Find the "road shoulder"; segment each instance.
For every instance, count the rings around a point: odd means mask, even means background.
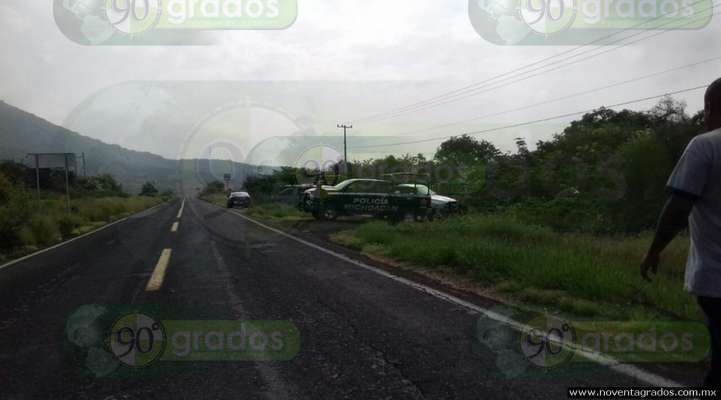
[[[338,227],[313,232],[303,223],[288,225],[246,216],[244,212],[237,210],[226,210],[256,224],[269,228],[296,240],[299,240],[328,253],[334,253],[349,262],[364,265],[405,282],[421,290],[428,288],[437,297],[452,301],[482,313],[493,314],[490,310],[502,307],[520,308],[522,318],[518,321],[530,321],[544,315],[534,310],[530,310],[526,307],[521,308],[513,304],[506,303],[501,300],[483,295],[473,288],[458,287],[457,282],[445,280],[440,276],[431,276],[419,273],[398,263],[369,256],[331,241],[327,235],[331,232],[338,232]],[[694,385],[704,366],[696,365],[691,366],[692,371],[680,371],[680,369],[689,368],[688,364],[644,364],[640,365],[625,364],[599,353],[592,353],[576,348],[586,357],[617,372],[652,386],[675,386]],[[492,315],[501,321],[510,325],[515,329],[522,331],[529,328],[525,323],[509,319],[502,315]],[[333,222],[337,224],[343,224],[342,220]]]

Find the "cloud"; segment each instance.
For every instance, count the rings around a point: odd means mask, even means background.
[[[476,34],[467,18],[467,3],[424,0],[336,0],[300,0],[298,20],[290,29],[279,31],[240,31],[216,33],[219,46],[81,46],[66,39],[54,24],[51,2],[7,2],[0,5],[0,50],[4,55],[0,63],[4,83],[0,90],[1,99],[58,123],[65,122],[70,114],[95,93],[130,81],[229,81],[252,82],[300,82],[314,88],[314,82],[337,82],[333,89],[312,94],[275,87],[279,96],[290,96],[276,102],[284,107],[298,107],[297,116],[313,122],[317,133],[333,133],[335,124],[410,104],[494,76],[573,47],[517,46],[494,46]],[[504,109],[518,107],[712,57],[719,46],[720,26],[714,22],[703,30],[672,32],[576,65],[457,102],[375,124],[358,126],[358,131],[383,135],[421,129]],[[492,119],[414,135],[419,136],[453,134],[488,124],[525,120],[623,101],[710,82],[719,75],[719,62],[583,97]],[[95,123],[85,125],[81,133],[134,148],[158,151],[165,144],[141,135],[123,135],[118,128],[111,129],[101,123],[109,108],[95,107]],[[162,120],[155,118],[152,127],[163,131],[162,140],[167,141],[178,119],[196,114],[192,108],[216,100],[212,92],[195,99],[193,93],[181,93],[191,99],[174,97],[167,99],[185,107],[178,110],[186,115],[168,119],[165,129]],[[699,92],[684,96],[693,112],[702,107]],[[138,102],[137,93],[127,93],[128,99],[117,99],[117,105]],[[552,133],[539,128],[534,137],[543,138]],[[310,96],[318,96],[317,101],[300,104]],[[384,93],[384,82],[398,82],[404,85],[387,85]],[[341,90],[345,81],[354,83]],[[637,106],[647,109],[652,102]]]

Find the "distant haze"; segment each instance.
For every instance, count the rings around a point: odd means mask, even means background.
[[[215,33],[219,46],[132,46],[118,47],[80,46],[66,39],[55,26],[50,1],[3,2],[0,6],[2,29],[0,72],[3,77],[0,99],[89,136],[137,150],[153,152],[167,158],[205,157],[243,161],[256,145],[269,138],[295,135],[338,136],[337,123],[353,122],[363,117],[398,108],[502,73],[572,48],[540,46],[497,46],[483,40],[468,22],[467,1],[381,0],[300,1],[298,20],[289,29],[280,31],[240,31]],[[708,83],[721,75],[721,63],[710,63],[576,98],[477,121],[435,129],[426,128],[537,103],[705,59],[719,54],[720,25],[716,21],[699,31],[675,31],[554,72],[450,104],[378,122],[356,123],[351,136],[403,136],[413,140],[454,134],[592,108]],[[504,150],[512,150],[514,137],[524,137],[531,144],[560,130],[567,119],[544,125],[501,131],[483,136]],[[417,146],[394,146],[383,149],[384,153],[432,153],[440,141]],[[231,138],[235,149],[205,155],[209,142]],[[701,91],[676,97],[687,101],[690,113],[702,108]],[[648,109],[656,101],[648,101],[629,108]],[[354,153],[350,155],[361,158],[372,154]]]

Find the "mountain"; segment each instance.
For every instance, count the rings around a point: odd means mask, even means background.
[[[247,176],[269,172],[243,163],[232,163],[232,167],[227,160],[171,160],[152,153],[131,150],[82,135],[51,123],[37,116],[0,101],[0,160],[11,160],[32,165],[31,159],[27,157],[27,153],[75,153],[78,157],[78,170],[82,173],[81,153],[85,155],[85,163],[86,173],[90,176],[108,173],[114,176],[130,194],[137,192],[146,181],[154,182],[160,190],[171,189],[180,192],[192,193],[209,181],[222,180],[224,174],[232,171],[232,186],[239,189]]]

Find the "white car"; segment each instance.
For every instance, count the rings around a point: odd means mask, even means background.
[[[398,186],[409,187],[415,187],[418,191],[419,194],[430,194],[431,200],[431,218],[435,217],[442,218],[461,212],[461,209],[457,200],[450,197],[440,195],[429,189],[426,185],[418,184],[402,184]]]

